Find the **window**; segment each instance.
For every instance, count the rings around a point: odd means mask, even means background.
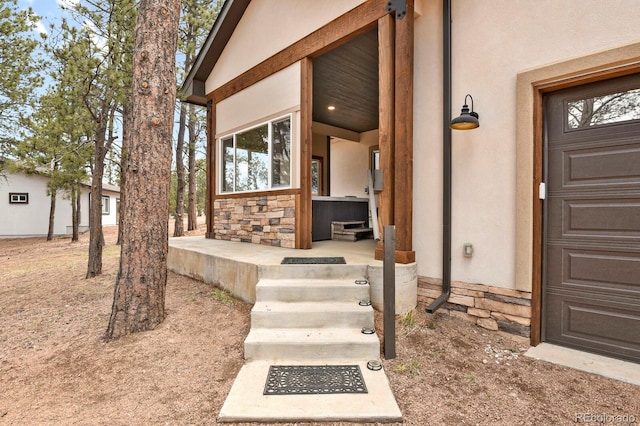
[[[110,200],[109,196],[102,196],[101,207],[103,216],[104,215],[109,215],[110,213]]]
[[[311,171],[312,191],[312,195],[322,195],[322,183],[323,179],[322,174],[322,157],[317,156],[313,156],[311,165],[312,167]]]
[[[567,123],[570,129],[579,129],[606,124],[610,124],[640,119],[640,89],[633,89],[628,91],[609,94],[571,101],[567,102]]]
[[[290,159],[291,143],[291,116],[286,116],[228,136],[221,139],[222,162],[221,167],[221,189],[223,193],[258,191],[290,187],[291,181],[291,163]]]
[[[28,193],[9,193],[9,202],[12,204],[28,204],[29,200]]]

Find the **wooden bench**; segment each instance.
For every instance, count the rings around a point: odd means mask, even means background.
[[[331,240],[339,240],[356,241],[360,239],[372,237],[373,228],[367,228],[364,221],[331,221]]]

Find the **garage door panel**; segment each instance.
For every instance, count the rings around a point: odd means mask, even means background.
[[[550,190],[597,188],[602,186],[619,187],[623,188],[633,185],[640,184],[640,141],[629,142],[625,140],[602,146],[579,148],[556,149],[549,155],[550,175]]]
[[[586,249],[582,247],[567,247],[563,245],[549,245],[548,256],[561,260],[560,262],[550,262],[547,272],[549,278],[548,288],[552,290],[561,289],[593,293],[608,294],[613,296],[628,297],[640,299],[640,250],[633,251],[617,249]]]
[[[640,360],[640,301],[625,302],[598,298],[591,295],[586,297],[550,292],[547,297],[547,308],[553,313],[548,320],[554,327],[547,327],[546,341],[553,343],[559,343],[585,350],[602,353],[636,361]]]
[[[612,242],[640,242],[640,195],[634,196],[605,197],[586,193],[582,198],[580,194],[569,196],[554,196],[548,198],[548,213],[553,219],[548,228],[549,238],[553,239],[566,238],[570,239],[575,238],[600,240],[604,238]]]
[[[543,282],[543,340],[640,362],[640,73],[628,76],[562,90],[545,96],[545,165],[547,196],[545,200]]]

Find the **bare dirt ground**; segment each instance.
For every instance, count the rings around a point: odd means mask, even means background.
[[[168,317],[157,329],[106,343],[102,340],[110,311],[120,249],[115,244],[117,228],[105,228],[106,244],[102,277],[85,280],[88,235],[83,235],[77,244],[64,237],[48,243],[43,239],[0,240],[0,425],[69,424],[94,425],[198,425],[213,424],[242,362],[242,343],[249,329],[250,305],[234,300],[210,285],[170,273],[166,301]],[[640,387],[533,360],[522,355],[528,346],[526,340],[491,332],[443,314],[426,315],[422,306],[413,315],[398,319],[397,358],[383,362],[407,425],[550,425],[582,422],[619,424],[640,422]]]

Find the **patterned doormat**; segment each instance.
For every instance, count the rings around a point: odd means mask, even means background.
[[[368,393],[359,365],[329,365],[307,366],[303,365],[285,366],[270,366],[263,394],[268,395],[320,394],[361,393]]]
[[[286,257],[282,260],[281,264],[346,264],[346,260],[342,257]]]

